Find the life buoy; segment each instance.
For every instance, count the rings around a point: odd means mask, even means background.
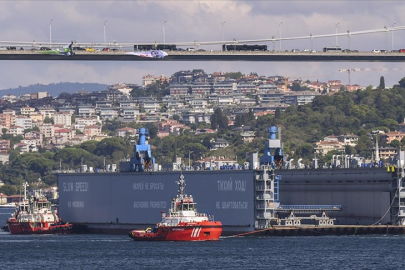
[[[69,228],[66,226],[64,226],[63,229],[66,230]]]
[[[72,229],[72,225],[70,224],[68,227],[68,229]]]

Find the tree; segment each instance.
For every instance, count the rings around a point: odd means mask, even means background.
[[[274,118],[278,120],[279,119],[281,118],[281,109],[280,108],[276,108],[275,115],[275,117]]]
[[[299,91],[301,90],[301,86],[299,82],[298,81],[294,81],[291,88],[293,92],[294,91]]]
[[[399,86],[403,88],[405,88],[405,77],[403,77],[399,82]]]
[[[244,75],[240,72],[229,72],[224,74],[227,78],[234,79],[238,79],[242,77]]]
[[[44,122],[44,123],[49,124],[53,124],[53,119],[49,118],[50,117],[45,117]]]
[[[145,126],[145,127],[148,131],[148,134],[150,138],[155,138],[157,136],[158,132],[158,127],[153,123],[147,123]]]
[[[380,79],[379,89],[381,90],[385,89],[385,81],[384,76],[381,76]]]
[[[212,129],[227,130],[228,126],[228,119],[226,115],[224,113],[221,108],[217,108],[214,112],[214,113],[211,117],[211,127]]]
[[[350,146],[351,145],[346,145],[345,148],[345,154],[350,155],[354,155],[356,151],[355,151],[354,147]]]
[[[399,149],[400,145],[400,142],[398,140],[394,140],[389,144],[390,146],[391,147],[392,147],[396,149]]]
[[[12,195],[16,195],[17,194],[17,190],[16,186],[12,185],[5,185],[1,187],[0,188],[0,193],[3,193],[7,195],[8,196]]]
[[[85,141],[87,142],[83,142],[80,146],[80,148],[84,149],[85,150],[90,153],[94,153],[98,143],[97,141]]]

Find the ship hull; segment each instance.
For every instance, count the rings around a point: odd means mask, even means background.
[[[136,241],[218,241],[221,235],[222,231],[222,226],[220,222],[214,222],[207,222],[207,224],[196,224],[190,225],[186,224],[177,226],[163,227],[156,228],[155,232],[152,231],[150,232],[143,230],[134,230],[129,233],[129,236]]]
[[[8,221],[7,223],[9,231],[12,234],[62,234],[70,233],[72,230],[72,224],[68,224],[52,225],[48,223],[42,223],[24,222],[12,221]]]

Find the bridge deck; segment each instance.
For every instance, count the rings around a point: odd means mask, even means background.
[[[265,52],[222,52],[218,51],[210,52],[168,52],[168,56],[162,59],[148,58],[125,54],[125,51],[113,52],[76,52],[74,56],[52,55],[41,54],[36,51],[0,51],[0,60],[56,60],[79,61],[263,61],[269,61],[286,62],[290,61],[300,62],[304,61],[309,62],[351,61],[360,62],[401,62],[405,61],[405,53],[371,53],[367,52],[361,53],[306,53],[294,53],[288,52],[284,53],[267,51]]]

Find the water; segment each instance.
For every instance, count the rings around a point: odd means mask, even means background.
[[[12,235],[0,231],[0,269],[7,269],[122,269],[340,269],[405,269],[404,253],[405,249],[405,236],[330,236],[286,237],[247,237],[223,238],[217,242],[135,242],[126,235],[103,235],[93,234],[71,235]],[[1,226],[8,216],[12,209],[0,209],[0,221]]]

